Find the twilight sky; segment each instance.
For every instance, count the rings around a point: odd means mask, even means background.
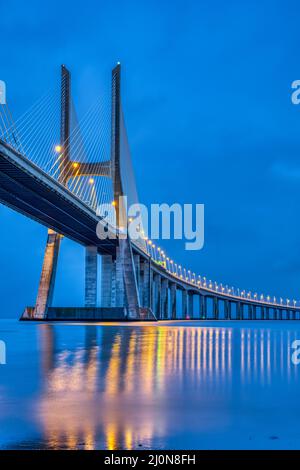
[[[92,0],[67,2],[63,0],[45,3],[40,1],[0,0],[1,63],[0,78],[6,82],[9,104],[16,118],[33,103],[58,79],[60,63],[65,63],[72,72],[74,98],[80,105],[92,101],[117,61],[121,60],[123,72],[122,93],[128,133],[141,202],[205,203],[205,247],[199,252],[184,252],[184,242],[162,242],[170,256],[186,267],[217,281],[268,294],[300,299],[300,222],[298,217],[300,201],[300,107],[291,104],[291,82],[300,78],[299,51],[299,19],[300,7],[297,1],[213,1],[100,1]],[[32,305],[35,301],[47,229],[1,205],[0,260],[0,316],[19,317],[25,305]],[[80,305],[83,301],[84,249],[65,238],[62,245],[54,303],[61,305]]]

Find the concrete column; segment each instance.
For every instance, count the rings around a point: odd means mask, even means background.
[[[238,301],[236,304],[236,319],[240,320],[241,318],[241,303]]]
[[[224,303],[225,318],[227,321],[230,317],[229,313],[230,309],[230,302],[227,298]]]
[[[219,315],[219,302],[217,297],[213,297],[213,317],[214,319],[218,319]]]
[[[53,295],[55,282],[58,258],[60,244],[62,236],[50,229],[49,229],[42,270],[34,312],[34,318],[42,319],[47,317],[47,310],[52,304]]]
[[[124,258],[120,253],[120,245],[116,250],[115,271],[115,306],[118,307],[124,307],[125,305],[125,296],[124,275]]]
[[[85,307],[97,307],[97,276],[98,270],[97,247],[95,246],[86,246],[85,267]]]
[[[114,305],[115,301],[115,265],[112,260],[112,255],[101,255],[101,262],[102,263],[101,270],[101,307],[110,307]]]
[[[264,320],[265,318],[265,309],[262,305],[261,310],[261,319]]]
[[[253,319],[256,320],[257,318],[257,310],[255,309],[257,309],[256,305],[253,305],[252,309],[253,307]]]
[[[252,304],[248,304],[248,319],[252,320],[253,317]]]
[[[161,319],[161,295],[161,277],[159,274],[155,274],[154,278],[155,290],[155,300],[154,302],[155,314],[157,318],[157,319]]]
[[[176,285],[175,283],[171,283],[170,290],[170,295],[171,313],[171,317],[172,319],[176,319],[177,315],[177,302],[176,289]]]
[[[266,307],[266,319],[269,320],[269,307]]]
[[[151,307],[150,294],[150,288],[152,280],[152,274],[153,276],[152,269],[150,272],[150,261],[146,260],[142,260],[140,264],[141,268],[141,287],[140,289],[142,306],[145,307]]]
[[[162,279],[161,290],[161,316],[163,319],[167,319],[168,317],[168,280],[164,278]]]
[[[240,319],[244,320],[244,305],[245,304],[241,303],[240,308]]]
[[[200,294],[196,293],[198,294],[194,294],[194,299],[196,298],[196,302],[194,301],[194,307],[193,318],[200,318]],[[195,302],[196,303],[196,307],[195,304]]]
[[[137,286],[140,293],[140,266],[141,264],[140,259],[140,255],[138,254],[134,254],[136,255],[133,255],[134,265],[136,274],[136,278]]]
[[[151,271],[150,287],[151,301],[151,308],[154,313],[155,314],[156,314],[155,309],[156,308],[155,301],[155,294],[156,290],[155,279],[155,275],[153,271]]]
[[[194,301],[193,292],[188,292],[188,317],[192,319],[194,315]]]
[[[202,319],[206,318],[207,305],[206,304],[206,297],[202,295],[200,295],[200,318]]]
[[[188,295],[186,290],[182,290],[182,316],[185,320],[187,318],[188,310]]]

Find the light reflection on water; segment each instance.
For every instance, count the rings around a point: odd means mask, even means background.
[[[202,322],[125,325],[120,324],[104,325],[21,324],[0,321],[0,339],[7,341],[8,365],[0,367],[0,448],[79,448],[86,449],[105,448],[109,449],[162,448],[299,448],[298,420],[300,416],[298,367],[293,365],[290,359],[290,345],[294,339],[300,339],[300,325],[296,322],[252,322],[214,323]]]

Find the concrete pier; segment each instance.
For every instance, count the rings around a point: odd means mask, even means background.
[[[188,314],[188,291],[184,289],[183,291],[182,289],[182,318],[185,319],[187,318]]]
[[[61,239],[61,235],[49,229],[48,234],[42,270],[41,275],[36,303],[34,310],[34,317],[38,319],[43,319],[47,317],[47,313],[48,309],[52,304],[55,281],[57,266],[58,257]]]
[[[193,292],[188,292],[188,315],[191,320],[194,316],[194,296]]]
[[[101,255],[101,287],[100,302],[102,307],[112,307],[112,291],[113,271],[116,267],[113,265],[112,256],[110,255]]]
[[[163,279],[162,281],[161,288],[161,318],[163,319],[167,319],[168,317],[168,281],[167,279]]]
[[[93,246],[86,246],[85,269],[85,307],[97,307],[97,298],[98,264],[97,247]]]
[[[176,319],[177,313],[177,298],[176,289],[176,285],[175,283],[171,283],[170,288],[170,299],[171,317],[172,319]]]

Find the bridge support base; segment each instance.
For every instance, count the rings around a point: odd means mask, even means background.
[[[44,259],[36,303],[33,313],[33,317],[37,319],[46,319],[48,310],[52,303],[55,281],[58,257],[60,245],[61,240],[62,236],[50,229],[49,229]]]
[[[97,267],[98,263],[97,252],[97,246],[86,246],[85,270],[85,307],[96,307],[97,303]]]

